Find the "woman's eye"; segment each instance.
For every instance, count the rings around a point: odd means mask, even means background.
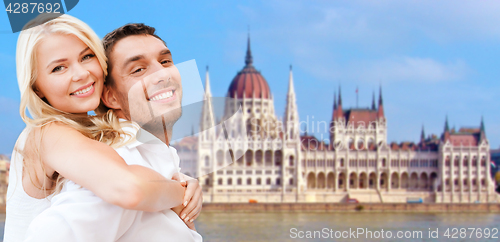
[[[52,71],[52,73],[62,71],[64,68],[64,66],[59,66],[55,67]]]
[[[89,55],[85,55],[82,59],[82,61],[95,57],[95,54],[87,54]]]

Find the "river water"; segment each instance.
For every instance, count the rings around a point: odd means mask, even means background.
[[[391,241],[500,241],[500,214],[492,213],[402,213],[348,212],[237,212],[202,212],[196,223],[197,228],[207,242],[246,241]],[[0,234],[3,239],[3,223],[0,222]],[[2,221],[6,218],[3,213],[0,217]]]

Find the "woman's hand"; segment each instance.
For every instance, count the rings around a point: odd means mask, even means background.
[[[184,208],[178,213],[180,217],[186,224],[191,223],[198,217],[201,211],[203,199],[201,186],[199,185],[198,180],[180,173],[176,173],[172,178],[174,180],[179,181],[182,185],[186,187],[183,203]]]

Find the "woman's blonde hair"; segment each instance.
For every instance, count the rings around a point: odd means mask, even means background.
[[[95,33],[87,24],[76,18],[65,14],[57,17],[52,14],[41,14],[26,25],[19,35],[16,53],[16,63],[18,84],[21,95],[20,110],[20,114],[23,120],[26,124],[27,128],[40,127],[52,122],[59,122],[73,128],[89,138],[103,142],[114,147],[116,147],[123,144],[124,135],[131,136],[122,130],[118,119],[111,109],[104,113],[100,113],[96,116],[85,116],[68,113],[54,108],[36,94],[35,89],[35,84],[38,75],[37,70],[37,48],[45,37],[54,34],[74,35],[90,48],[95,54],[102,68],[104,77],[107,75],[107,68],[105,52],[101,41]],[[60,175],[55,179],[56,185],[56,190],[62,183]],[[17,150],[21,153],[25,152]]]

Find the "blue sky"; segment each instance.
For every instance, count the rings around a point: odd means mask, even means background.
[[[293,66],[300,120],[330,121],[332,113],[333,93],[341,84],[344,108],[356,107],[355,87],[359,87],[359,107],[369,107],[373,93],[382,85],[385,111],[388,122],[388,141],[418,141],[423,124],[427,133],[441,134],[446,114],[452,127],[479,126],[482,115],[485,121],[487,136],[493,149],[500,146],[500,99],[497,95],[500,89],[500,26],[500,1],[400,1],[396,0],[376,1],[274,1],[98,1],[84,0],[68,13],[81,19],[90,25],[100,37],[117,27],[130,22],[143,22],[157,28],[159,35],[166,40],[176,63],[195,59],[203,78],[206,64],[210,66],[212,93],[216,96],[224,96],[232,79],[243,66],[247,35],[250,28],[254,64],[268,81],[275,100],[276,115],[283,117],[289,65]],[[0,153],[10,154],[18,135],[25,126],[18,115],[19,95],[15,71],[15,48],[18,35],[10,33],[7,14],[3,11],[0,15],[0,70],[1,74],[0,103]]]

